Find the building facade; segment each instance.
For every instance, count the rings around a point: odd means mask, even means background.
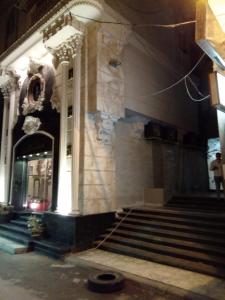
[[[79,240],[84,232],[89,232],[93,241],[99,232],[113,221],[114,212],[123,208],[150,204],[162,205],[174,194],[179,192],[206,191],[208,187],[207,162],[205,150],[200,147],[191,147],[188,142],[184,143],[189,134],[199,135],[199,104],[189,100],[183,84],[165,93],[157,93],[191,68],[190,59],[180,45],[179,33],[170,32],[163,47],[168,47],[167,56],[160,48],[158,31],[152,30],[150,40],[136,30],[130,17],[110,6],[110,1],[105,2],[94,0],[83,1],[73,0],[59,2],[49,1],[44,2],[21,1],[21,7],[14,7],[10,13],[12,17],[7,25],[5,44],[6,50],[1,53],[0,60],[2,73],[0,79],[2,114],[0,170],[1,202],[12,204],[16,210],[30,210],[44,212],[50,234],[55,238],[82,246]],[[26,10],[26,23],[21,21]],[[145,129],[153,130],[151,134],[146,134]],[[190,166],[190,160],[196,168]]]

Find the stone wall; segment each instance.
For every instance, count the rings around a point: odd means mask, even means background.
[[[129,44],[124,48],[122,64],[125,76],[125,108],[135,111],[150,117],[176,126],[185,130],[198,131],[198,104],[191,101],[188,97],[183,83],[180,84],[166,92],[156,96],[152,96],[152,94],[169,86],[182,77],[183,76],[177,74],[178,66],[170,64],[170,60],[165,57],[161,57],[160,51],[157,49],[153,49],[147,44],[144,52],[141,44],[139,49],[131,44]],[[180,74],[185,74],[184,69]]]
[[[81,211],[85,214],[110,211],[126,206],[137,205],[143,203],[144,188],[164,188],[167,200],[176,190],[191,190],[193,185],[198,186],[196,182],[192,184],[192,178],[183,174],[189,171],[189,165],[185,163],[184,155],[185,151],[181,146],[143,140],[144,125],[152,118],[178,128],[183,133],[187,131],[198,131],[198,105],[188,100],[183,84],[177,86],[173,89],[156,97],[151,96],[151,94],[174,83],[179,77],[176,70],[180,70],[180,66],[172,65],[169,59],[162,54],[159,50],[154,48],[135,35],[127,32],[118,31],[112,26],[101,26],[94,24],[89,27],[88,34],[88,94],[84,117],[84,133],[81,143],[82,147],[80,189],[80,195]],[[205,163],[200,160],[198,151],[191,154],[192,159],[199,162],[199,167]],[[133,117],[125,116],[126,110],[132,111]],[[118,65],[110,65],[113,57]],[[110,35],[112,39],[112,45],[110,41]],[[188,169],[183,171],[183,167]]]
[[[81,151],[82,155],[80,168],[81,172],[80,181],[80,195],[79,195],[81,206],[81,211],[85,214],[105,212],[114,210],[117,208],[115,194],[115,153],[114,149],[115,145],[114,122],[110,119],[107,119],[107,115],[105,115],[103,120],[100,115],[88,113],[85,117],[84,139],[81,142]],[[105,128],[105,124],[100,124],[104,122],[107,123]]]
[[[192,192],[204,192],[208,190],[208,175],[206,153],[204,149],[184,146],[181,142],[176,143],[172,143],[164,141],[152,140],[143,139],[144,119],[139,117],[133,118],[129,118],[119,121],[116,126],[115,160],[116,162],[116,197],[120,207],[137,205],[143,203],[144,189],[151,188],[160,188],[164,189],[165,203],[173,194],[181,192],[189,193]]]

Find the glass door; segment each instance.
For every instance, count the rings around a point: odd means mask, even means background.
[[[50,209],[52,201],[52,158],[48,153],[48,157],[45,153],[44,155],[40,154],[32,155],[36,157],[28,160],[27,167],[27,183],[26,200],[26,204],[25,204],[27,208],[33,211],[46,211]]]

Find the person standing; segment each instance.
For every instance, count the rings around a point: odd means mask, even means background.
[[[217,200],[218,199],[220,199],[220,191],[221,183],[224,190],[224,181],[223,177],[222,164],[221,153],[217,152],[216,155],[216,159],[212,161],[210,166],[210,170],[214,172],[214,179],[216,187]]]

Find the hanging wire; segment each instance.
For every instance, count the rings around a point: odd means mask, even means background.
[[[171,28],[175,28],[191,24],[196,23],[196,20],[193,20],[179,23],[169,24],[158,24],[144,23],[140,24],[136,23],[128,23],[118,22],[99,20],[75,14],[72,14],[75,17],[88,20],[93,21],[97,23],[104,24],[110,24],[127,26],[134,27],[151,27],[166,28],[170,29]],[[68,10],[71,15],[71,12],[70,12],[68,8]]]
[[[183,77],[173,84],[164,89],[161,90],[149,95],[143,96],[140,97],[156,96],[165,92],[169,90],[180,83],[187,77],[191,74],[200,63],[204,57],[205,56],[205,52],[199,59],[191,70],[184,76]]]
[[[191,84],[195,89],[198,94],[202,97],[205,97],[205,95],[201,93],[201,92],[198,88],[197,86],[191,78],[192,77],[187,76],[187,78]]]
[[[78,15],[74,14],[73,15],[66,4],[65,6],[67,11],[69,12],[70,16],[72,16],[84,19],[93,21],[97,23],[104,24],[110,24],[126,26],[135,27],[151,27],[166,28],[173,29],[178,27],[196,23],[196,20],[193,20],[179,23],[169,24],[142,24],[117,22],[109,21],[103,21]],[[195,88],[200,95],[203,96],[203,94],[199,91],[197,87],[194,83],[189,77],[189,76],[201,62],[205,55],[205,52],[196,63],[192,69],[184,76],[173,84],[163,89],[148,95],[140,96],[139,97],[143,98],[153,96],[151,97],[157,96],[171,89],[179,84],[183,81],[185,82],[185,85],[188,95],[192,101],[199,102],[207,99],[211,96],[209,95],[204,97],[200,99],[196,99],[191,95],[187,85],[187,78],[189,79],[191,83]]]
[[[197,99],[192,96],[189,90],[187,83],[187,78],[186,76],[184,80],[187,93],[191,100],[195,102],[200,102],[205,100],[209,98],[211,96],[209,95],[202,97],[204,98]]]

